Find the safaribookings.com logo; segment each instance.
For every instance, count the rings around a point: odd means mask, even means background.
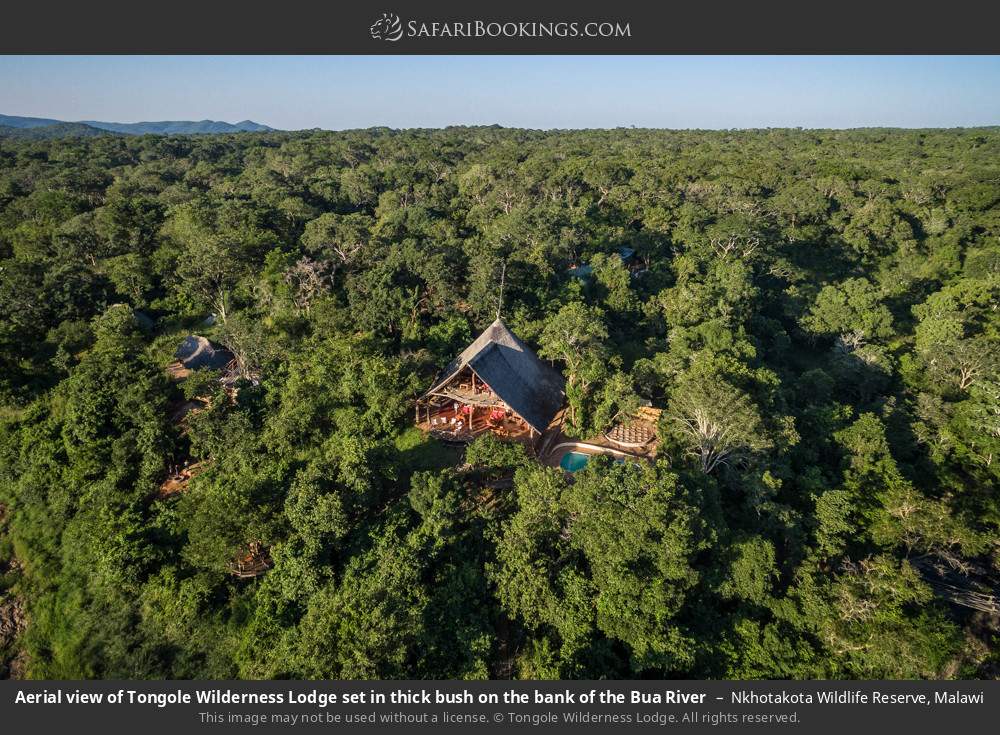
[[[370,26],[370,34],[373,39],[393,42],[399,40],[403,34],[403,30],[401,21],[398,15],[387,13],[383,13],[382,17]]]
[[[405,36],[409,38],[619,38],[631,37],[630,23],[621,21],[601,21],[489,22],[480,20],[466,21],[429,22],[410,20],[404,25],[399,16],[393,13],[383,13],[381,17],[370,26],[371,37],[376,40],[394,42]]]

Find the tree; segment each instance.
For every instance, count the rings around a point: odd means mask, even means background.
[[[284,282],[292,287],[293,301],[297,309],[308,315],[316,299],[328,292],[330,288],[330,269],[329,264],[312,260],[304,256],[284,272]]]
[[[721,466],[734,467],[740,461],[749,458],[753,453],[770,448],[774,444],[766,435],[759,411],[748,394],[729,383],[724,377],[698,363],[680,377],[672,388],[668,409],[667,432],[675,437],[696,459],[699,469],[708,475]]]
[[[273,236],[263,225],[259,212],[249,206],[229,200],[215,203],[207,199],[200,199],[178,208],[165,226],[165,232],[182,248],[177,257],[176,272],[179,279],[177,289],[196,306],[211,309],[224,323],[230,310],[234,293],[243,278],[249,274],[253,257],[263,257]]]
[[[361,253],[372,237],[371,233],[374,223],[371,217],[360,213],[342,214],[326,213],[307,223],[302,236],[302,244],[308,252],[331,263],[332,270],[350,266]]]
[[[872,339],[884,339],[892,334],[892,316],[888,309],[881,301],[876,287],[866,279],[852,278],[840,284],[824,286],[809,313],[803,320],[803,326],[812,334],[841,336],[845,343],[854,344]]]
[[[599,310],[579,302],[572,302],[562,307],[546,324],[541,336],[540,357],[561,361],[566,365],[567,393],[571,425],[579,431],[589,425],[589,416],[586,411],[586,402],[594,385],[606,376],[606,350],[604,341],[608,335]]]
[[[963,391],[995,372],[1000,363],[1000,342],[990,326],[993,300],[1000,291],[996,285],[968,280],[933,294],[922,304],[915,306],[913,310],[919,320],[915,332],[917,351],[933,374],[943,377]]]
[[[135,253],[127,253],[104,261],[104,267],[110,279],[119,293],[128,299],[135,306],[139,308],[145,307],[148,302],[148,295],[154,285],[151,273],[151,265],[148,259]]]
[[[231,319],[223,324],[219,337],[220,342],[233,353],[239,377],[249,381],[258,380],[262,374],[265,366],[273,356],[273,346],[267,338],[262,325],[258,322],[247,320],[243,315]]]
[[[233,248],[227,243],[216,237],[209,237],[189,243],[176,272],[181,280],[182,288],[195,304],[209,309],[219,317],[220,321],[225,322],[229,314],[233,292],[243,276],[247,274],[246,264],[234,257]]]
[[[342,582],[338,585],[331,583],[311,599],[301,623],[292,666],[293,674],[301,677],[359,679],[402,677],[406,671],[406,663],[412,654],[422,628],[422,612],[428,596],[419,580],[422,565],[413,548],[390,529],[373,550],[352,560],[345,570]]]
[[[691,564],[692,557],[705,547],[704,531],[695,505],[663,463],[656,467],[628,463],[602,472],[599,467],[587,472],[564,492],[569,521],[566,530],[572,547],[580,551],[587,561],[596,609],[595,625],[609,638],[625,643],[630,649],[630,665],[632,672],[682,670],[692,662],[692,643],[682,625],[675,620],[684,605],[686,593],[695,585],[698,576]]]
[[[663,464],[656,467],[634,464],[611,467],[596,457],[573,485],[566,485],[555,471],[529,467],[518,472],[515,482],[518,496],[518,511],[504,526],[497,550],[498,563],[493,573],[503,605],[533,630],[551,626],[557,636],[543,649],[534,649],[533,657],[543,653],[562,675],[586,675],[614,663],[605,641],[625,644],[630,655],[625,669],[637,674],[648,669],[679,670],[691,662],[690,643],[682,627],[673,619],[698,577],[689,563],[705,541],[696,509]],[[541,662],[528,659],[522,664],[536,668]]]
[[[850,676],[863,678],[885,675],[901,678],[927,678],[935,675],[959,645],[957,628],[931,604],[932,593],[911,565],[888,556],[880,555],[857,560],[845,560],[829,584],[812,579],[800,581],[795,593],[803,607],[806,624],[812,628],[829,655],[826,667],[829,676]]]

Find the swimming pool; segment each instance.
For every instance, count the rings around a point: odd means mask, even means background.
[[[576,472],[587,466],[590,454],[575,451],[571,451],[564,454],[560,461],[560,468],[569,472]],[[621,458],[616,458],[612,457],[614,464],[624,464],[625,460]],[[596,454],[603,454],[599,452]]]
[[[571,451],[564,454],[560,461],[560,468],[569,472],[575,472],[584,468],[587,464],[589,455],[579,452]]]

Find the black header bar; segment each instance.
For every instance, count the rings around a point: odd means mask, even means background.
[[[9,3],[0,19],[0,53],[243,54],[909,54],[1000,53],[1000,4],[961,0],[922,6],[917,1],[841,0],[835,3],[808,3],[801,0],[714,0],[710,2],[611,0],[604,2],[506,0],[495,5],[454,0],[387,0],[378,4],[334,2],[330,0],[178,0],[147,4],[114,0],[97,3]]]

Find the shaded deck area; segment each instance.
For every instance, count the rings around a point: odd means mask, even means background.
[[[484,433],[490,432],[503,439],[523,442],[532,445],[537,437],[524,422],[514,416],[493,416],[490,409],[479,409],[472,411],[463,411],[460,405],[457,411],[453,406],[427,412],[421,411],[421,420],[416,423],[417,427],[440,440],[450,442],[469,442]]]
[[[520,441],[531,446],[538,437],[525,420],[518,415],[483,381],[478,379],[474,371],[464,370],[452,383],[441,386],[418,402],[416,410],[416,426],[441,440],[451,442],[468,442],[488,431],[505,440]]]

